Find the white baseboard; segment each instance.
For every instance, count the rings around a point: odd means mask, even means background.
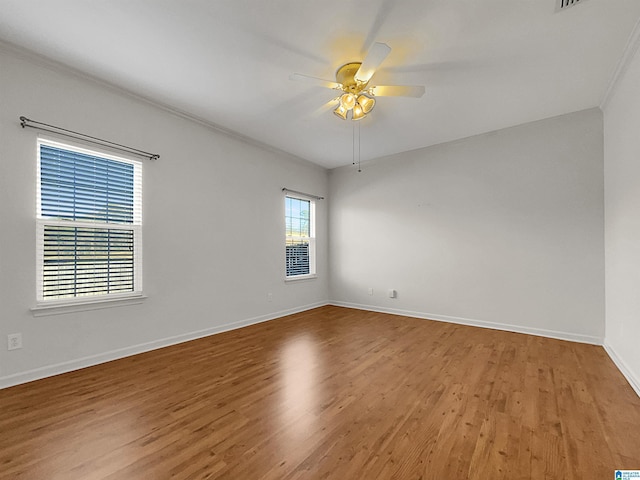
[[[585,335],[581,334],[514,325],[442,315],[411,311],[376,306],[357,304],[347,302],[331,301],[330,304],[344,307],[405,316],[465,325],[533,335],[588,344],[603,345],[603,337]]]
[[[6,376],[0,377],[0,389],[9,387],[52,376],[69,372],[130,356],[208,336],[260,323],[326,305],[329,302],[318,302],[316,303],[229,323],[210,328],[144,343],[80,358],[69,361],[30,370]]]
[[[627,380],[638,396],[640,397],[640,380],[629,367],[622,359],[617,353],[613,347],[605,340],[603,347],[611,359],[618,368],[623,375]]]
[[[603,338],[572,333],[526,327],[471,319],[366,305],[335,301],[320,302],[225,324],[210,328],[131,346],[73,360],[30,370],[11,375],[0,377],[0,389],[84,368],[157,349],[275,319],[326,305],[333,305],[371,311],[480,327],[534,335],[565,340],[598,345],[603,345]],[[610,346],[605,345],[605,349],[614,362],[629,381],[636,392],[640,395],[640,382],[633,375],[630,370]]]

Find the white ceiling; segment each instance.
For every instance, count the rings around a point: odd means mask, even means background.
[[[32,51],[184,113],[329,168],[352,163],[352,122],[340,120],[330,110],[318,115],[317,108],[336,96],[337,92],[288,80],[292,72],[333,79],[337,68],[348,61],[360,61],[373,41],[385,42],[393,49],[370,83],[426,85],[426,94],[421,99],[380,97],[374,110],[361,124],[362,160],[427,146],[599,105],[640,14],[640,0],[582,0],[579,5],[557,13],[555,0],[97,0],[0,0],[0,40]]]

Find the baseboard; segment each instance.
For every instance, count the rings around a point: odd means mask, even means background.
[[[316,303],[276,312],[225,324],[210,328],[131,346],[73,360],[26,371],[6,376],[0,378],[0,389],[9,387],[73,371],[111,361],[173,345],[256,324],[323,306],[329,302],[318,302]]]
[[[432,320],[534,335],[583,343],[602,345],[604,339],[598,337],[572,333],[518,326],[493,322],[404,310],[336,301],[312,303],[311,304],[225,324],[210,328],[131,346],[73,360],[26,371],[11,375],[0,377],[0,389],[76,370],[161,348],[267,321],[327,305],[334,305],[344,307]],[[640,382],[633,375],[631,371],[610,346],[605,345],[605,349],[609,355],[638,394],[640,395]]]
[[[333,305],[383,313],[387,313],[411,317],[472,326],[533,335],[576,342],[598,345],[602,345],[604,339],[600,337],[566,332],[528,327],[457,317],[404,310],[376,306],[357,304],[347,302],[331,301],[330,304]]]
[[[627,380],[638,396],[640,397],[640,378],[636,377],[633,372],[617,353],[613,347],[605,340],[603,347],[611,359],[623,375]]]

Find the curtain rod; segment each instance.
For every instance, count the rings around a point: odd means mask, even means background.
[[[151,160],[156,160],[160,158],[160,154],[154,154],[134,148],[130,147],[106,140],[73,131],[41,122],[29,119],[23,116],[19,116],[22,128],[28,127],[63,135],[73,138],[82,140],[99,145],[113,148],[124,152],[149,158]]]
[[[294,190],[289,189],[283,186],[282,191],[287,192],[295,193],[309,197],[315,199],[319,200],[323,200],[325,198],[324,197],[306,193]]]

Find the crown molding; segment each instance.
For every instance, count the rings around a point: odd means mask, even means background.
[[[630,35],[622,55],[619,60],[610,78],[606,90],[600,103],[600,107],[603,111],[610,102],[616,91],[621,79],[629,68],[629,66],[640,46],[640,18],[636,23]]]
[[[229,129],[210,121],[169,105],[139,94],[66,64],[52,59],[28,49],[0,39],[0,49],[17,57],[46,68],[78,77],[98,85],[111,91],[154,107],[176,116],[198,124],[208,129],[225,135],[241,142],[277,155],[286,157],[294,161],[315,167],[324,171],[328,170],[324,167],[294,154],[242,134],[234,130]]]

